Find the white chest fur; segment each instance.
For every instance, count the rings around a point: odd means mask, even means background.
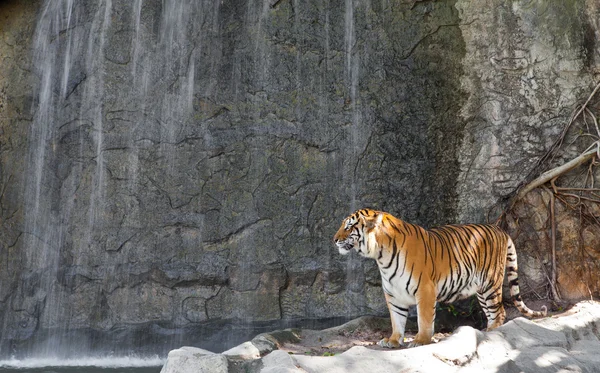
[[[414,292],[418,284],[418,280],[412,273],[411,268],[405,268],[405,257],[400,254],[390,262],[383,262],[377,261],[382,279],[382,285],[384,292],[391,296],[400,304],[407,306],[416,304],[416,301]]]

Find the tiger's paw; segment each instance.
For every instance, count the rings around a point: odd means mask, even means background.
[[[418,335],[417,335],[414,340],[410,342],[408,346],[409,348],[421,346],[426,345],[432,343],[431,337],[421,337]]]
[[[402,345],[398,340],[392,339],[384,338],[378,342],[377,345],[378,345],[385,348],[398,348],[402,346]]]

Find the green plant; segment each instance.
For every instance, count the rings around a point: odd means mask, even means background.
[[[447,304],[446,310],[454,316],[458,316],[458,310],[453,306],[455,305],[450,304],[448,306]]]

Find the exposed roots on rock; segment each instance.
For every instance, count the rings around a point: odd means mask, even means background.
[[[557,285],[556,242],[556,226],[555,205],[556,201],[579,214],[583,224],[583,219],[600,226],[600,218],[593,213],[589,205],[596,205],[593,209],[600,209],[600,188],[594,188],[594,176],[595,166],[600,162],[600,129],[597,118],[589,108],[589,104],[600,88],[599,82],[585,102],[575,111],[557,139],[546,153],[542,156],[524,182],[507,200],[506,208],[502,212],[496,223],[500,224],[508,215],[512,215],[516,203],[524,198],[528,193],[537,188],[543,188],[550,193],[549,212],[549,220],[551,224],[551,273],[547,276],[552,297],[556,302],[561,300]],[[565,141],[567,134],[575,122],[582,123],[580,133],[574,139],[589,138],[593,140],[589,146],[582,152],[569,161],[549,169],[545,169],[559,154]],[[556,185],[558,179],[573,170],[588,163],[586,175],[576,175],[571,183],[577,186],[568,187]]]

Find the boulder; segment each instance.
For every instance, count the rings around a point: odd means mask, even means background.
[[[227,359],[224,355],[212,353],[212,352],[198,348],[192,347],[183,347],[169,352],[167,361],[161,370],[161,373],[228,373],[228,363]]]
[[[284,351],[278,350],[274,351],[262,359],[263,367],[260,371],[260,373],[298,373],[303,372],[296,365],[290,354]]]

